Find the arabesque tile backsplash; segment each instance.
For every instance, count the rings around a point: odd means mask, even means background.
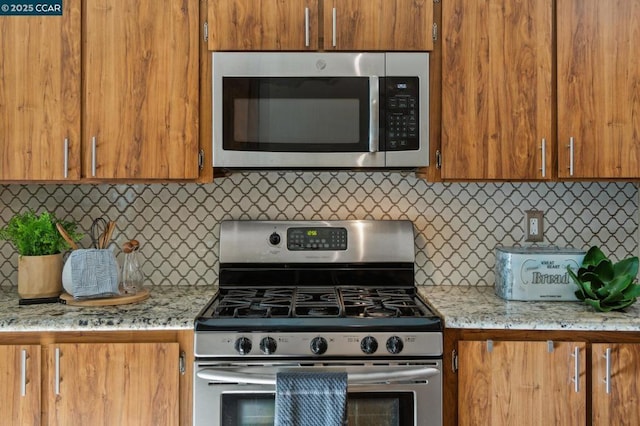
[[[118,258],[122,262],[121,244],[132,238],[140,240],[146,285],[199,285],[216,283],[219,222],[229,219],[275,220],[292,219],[408,219],[414,222],[416,233],[416,284],[421,285],[493,285],[494,249],[497,245],[524,245],[524,211],[535,208],[545,211],[545,245],[570,246],[587,249],[591,245],[599,245],[614,258],[621,258],[638,253],[638,188],[631,183],[429,183],[408,172],[266,172],[238,173],[210,184],[80,185],[0,185],[0,224],[5,225],[14,213],[28,209],[54,211],[59,218],[79,221],[79,227],[85,236],[80,245],[90,247],[89,229],[92,219],[101,215],[117,222],[113,246]],[[9,243],[0,241],[0,285],[17,285],[17,253]]]

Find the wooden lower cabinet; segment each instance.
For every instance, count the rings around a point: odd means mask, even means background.
[[[41,387],[41,366],[40,357],[41,349],[39,345],[1,345],[0,351],[0,425],[36,425],[41,423],[41,407],[40,403]]]
[[[640,344],[593,344],[592,349],[592,425],[640,425]]]
[[[179,343],[97,343],[49,345],[46,349],[47,353],[48,375],[45,393],[49,407],[49,425],[179,425]]]
[[[0,345],[0,425],[118,425],[192,425],[191,407],[192,402],[193,331],[151,331],[129,332],[0,333],[0,338],[5,345]]]
[[[456,329],[445,331],[444,365],[451,367],[444,370],[444,422],[446,426],[463,425],[525,425],[640,425],[640,332],[496,330]]]
[[[460,341],[458,345],[459,425],[485,425],[489,426],[510,425],[584,425],[586,420],[585,342],[556,342]]]

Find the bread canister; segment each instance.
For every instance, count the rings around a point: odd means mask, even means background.
[[[576,272],[583,261],[586,251],[572,248],[544,247],[496,247],[495,252],[496,259],[495,270],[495,292],[499,297],[508,300],[532,301],[536,300],[557,301],[573,301],[578,300],[575,295],[577,287],[570,277],[567,271],[567,265]]]

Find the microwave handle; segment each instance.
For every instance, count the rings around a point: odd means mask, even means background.
[[[348,373],[347,380],[349,385],[356,385],[377,383],[384,382],[395,382],[411,380],[422,380],[439,375],[441,370],[433,367],[423,367],[414,369],[393,369],[377,372],[353,373]],[[212,369],[202,369],[197,372],[197,377],[203,379],[211,381],[231,383],[239,383],[261,385],[276,385],[276,375],[244,373],[232,371],[220,371]]]
[[[380,97],[379,84],[379,77],[375,76],[369,77],[370,97],[369,99],[370,103],[370,114],[369,121],[370,125],[369,130],[369,152],[374,153],[380,151],[379,144],[379,101]]]

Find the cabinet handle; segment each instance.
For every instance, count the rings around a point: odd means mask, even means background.
[[[580,389],[579,385],[580,373],[580,348],[575,346],[574,351],[574,380],[573,378],[574,384],[574,391],[579,394]]]
[[[68,178],[68,172],[69,152],[69,139],[65,137],[64,142],[64,172],[63,174],[65,179]]]
[[[369,129],[369,142],[370,140],[369,151],[372,153],[379,151],[379,115],[378,111],[379,89],[379,80],[377,76],[372,76],[369,78],[370,84],[370,115],[369,120],[370,124]]]
[[[21,395],[23,398],[26,394],[26,380],[27,382],[26,374],[27,352],[24,348],[21,352]]]
[[[610,394],[611,392],[611,348],[607,348],[605,352],[605,380],[604,378],[606,394]]]
[[[570,137],[569,145],[567,146],[569,149],[569,175],[573,177],[574,171],[574,137]]]
[[[92,138],[92,177],[95,177],[96,175],[96,138],[94,135]]]
[[[542,157],[541,162],[541,174],[543,178],[546,177],[546,139],[542,137],[541,146],[541,155]]]
[[[60,394],[60,348],[55,348],[55,376],[54,381],[55,394],[58,395]]]
[[[332,46],[336,48],[337,42],[336,34],[337,28],[337,9],[334,7],[332,10]]]
[[[310,42],[310,38],[309,19],[309,9],[307,6],[305,9],[305,46],[309,48]]]

